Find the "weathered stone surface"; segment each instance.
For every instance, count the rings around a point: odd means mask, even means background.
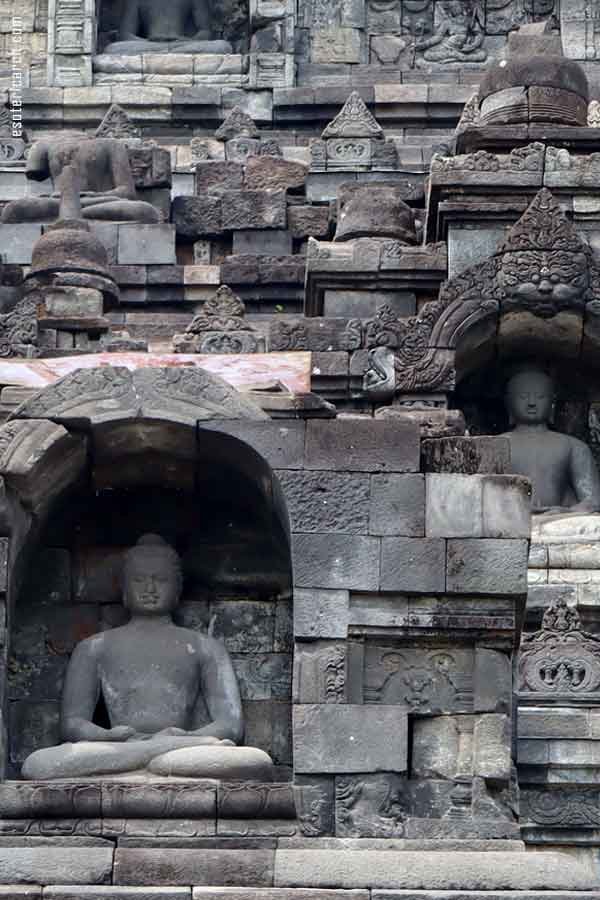
[[[294,709],[294,769],[300,773],[326,774],[385,771],[402,773],[406,771],[408,730],[407,713],[397,706],[363,706],[328,703],[319,705],[296,705]],[[385,741],[373,741],[372,736],[377,733],[386,734]]]
[[[171,216],[178,235],[182,237],[195,240],[204,236],[219,235],[223,229],[222,204],[221,196],[208,194],[201,197],[192,197],[178,196],[174,198],[172,205]]]
[[[218,805],[217,810],[219,819],[230,818],[242,820],[257,819],[265,819],[287,820],[295,818],[292,783],[262,783],[255,780],[244,782],[237,781],[231,782],[220,782],[218,786]]]
[[[512,673],[510,657],[505,653],[482,647],[477,647],[475,651],[474,692],[474,712],[510,713],[512,701]]]
[[[282,158],[271,156],[257,156],[249,159],[245,171],[245,185],[248,190],[259,191],[282,191],[300,189],[304,186],[305,179],[308,172],[308,167],[300,163],[288,161]]]
[[[484,539],[448,539],[447,580],[447,593],[462,593],[521,594],[527,591],[527,563],[528,545],[526,540]]]
[[[306,776],[295,774],[294,779],[294,799],[301,833],[313,840],[317,836],[333,833],[335,827],[334,820],[334,776],[318,776],[314,775]]]
[[[249,191],[225,191],[222,195],[222,225],[224,229],[260,229],[264,228],[285,229],[287,225],[287,209],[285,192],[279,191],[255,190]]]
[[[395,838],[404,836],[407,809],[406,786],[404,777],[386,772],[373,775],[365,775],[336,778],[335,794],[336,816],[336,835],[341,838],[380,838],[384,837]]]
[[[419,474],[394,475],[374,475],[371,479],[371,488],[369,518],[369,533],[377,535],[393,535],[413,537],[423,537],[425,533],[425,477]]]
[[[419,468],[419,432],[415,425],[397,421],[381,421],[363,417],[347,417],[329,421],[312,420],[307,423],[306,446],[306,467],[312,469],[335,469],[343,471],[386,472],[417,472]]]
[[[369,508],[369,478],[367,474],[348,473],[284,471],[278,473],[290,518],[292,531],[305,532],[363,533],[367,531]]]
[[[33,420],[26,422],[14,422],[4,425],[0,431],[0,470],[7,483],[20,494],[25,504],[38,511],[47,506],[69,484],[74,480],[84,467],[86,460],[86,439],[69,434],[65,428],[50,421]]]
[[[426,478],[427,493],[426,512],[426,535],[434,537],[444,537],[528,538],[530,531],[530,514],[531,492],[529,482],[525,479],[513,476],[491,476],[436,474],[428,474]]]
[[[0,885],[0,900],[41,900],[42,894],[42,887],[33,885],[10,885],[4,886]]]
[[[291,206],[288,211],[288,226],[293,238],[302,239],[309,237],[320,238],[326,238],[329,233],[330,214],[328,206]]]
[[[294,656],[294,678],[292,694],[292,702],[302,704],[341,703],[347,701],[346,682],[346,653],[344,644],[325,641],[298,644]]]
[[[297,638],[345,638],[347,633],[349,597],[348,591],[344,590],[307,589],[297,588],[294,592],[294,633]]]
[[[259,423],[245,423],[224,420],[220,421],[214,420],[201,427],[201,437],[204,431],[219,432],[250,446],[261,456],[266,460],[273,469],[302,469],[304,451],[305,423],[301,421],[287,421],[283,424],[271,421],[266,421]]]
[[[225,190],[241,190],[243,186],[244,168],[238,163],[227,161],[209,161],[198,163],[195,170],[194,191],[197,197],[202,198],[208,193],[221,192]]]
[[[380,586],[382,590],[387,590],[432,593],[444,592],[446,584],[446,545],[444,539],[424,538],[426,539],[396,537],[382,539],[381,576]]]
[[[510,447],[507,437],[498,437],[478,436],[474,437],[453,437],[424,440],[421,449],[424,472],[437,472],[460,473],[468,475],[477,474],[503,474],[509,471],[510,461]]]
[[[70,886],[63,885],[44,888],[44,895],[51,900],[191,900],[191,888],[187,887],[120,887],[112,885],[106,888],[87,885]]]
[[[43,842],[38,846],[0,846],[0,881],[5,884],[31,883],[38,884],[106,884],[110,883],[113,857],[113,848],[109,845],[103,847],[53,846]]]
[[[175,248],[175,230],[171,224],[142,225],[138,224],[125,224],[119,226],[118,243],[118,263],[122,265],[135,264],[172,264],[176,263]]]
[[[369,894],[364,891],[339,891],[323,889],[316,892],[312,889],[260,888],[246,887],[242,889],[236,888],[198,888],[193,888],[192,900],[369,900]]]
[[[481,537],[483,532],[482,487],[480,479],[476,476],[451,475],[447,474],[431,474],[426,476],[426,533],[428,537]]]
[[[235,231],[233,235],[233,255],[266,255],[275,258],[292,255],[293,241],[289,230],[272,230],[245,230]],[[260,271],[261,260],[258,265]]]
[[[296,587],[305,588],[323,588],[353,590],[377,590],[379,583],[379,563],[380,543],[377,538],[354,535],[350,536],[339,534],[294,534],[292,540],[292,550],[294,581]]]
[[[525,854],[517,852],[496,852],[434,851],[407,852],[367,850],[333,854],[330,850],[298,850],[278,849],[276,855],[275,886],[300,886],[352,888],[371,887],[398,890],[423,890],[430,891],[453,890],[485,891],[500,890],[591,890],[597,888],[597,877],[591,860],[584,857],[575,858],[560,852],[547,851]]]
[[[446,779],[454,779],[461,776],[470,776],[472,770],[471,743],[475,717],[468,715],[453,715],[419,719],[414,722],[413,740],[412,777]]]
[[[501,714],[483,714],[475,718],[473,737],[473,774],[494,782],[509,782],[511,773],[511,730],[508,716]]]
[[[119,885],[222,885],[249,885],[269,887],[273,884],[274,850],[242,849],[193,849],[164,848],[144,849],[118,848],[115,852],[113,883]]]
[[[381,182],[364,183],[358,182],[349,182],[338,188],[338,209],[335,241],[344,241],[363,237],[390,238],[395,239],[404,244],[416,244],[416,235],[413,210],[404,202],[405,192],[402,187],[392,182]]]

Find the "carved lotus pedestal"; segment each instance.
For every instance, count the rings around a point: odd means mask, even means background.
[[[296,834],[295,811],[291,783],[180,778],[163,778],[152,776],[130,776],[98,779],[15,782],[10,780],[0,785],[0,833],[4,835],[72,835],[192,837],[268,834]]]

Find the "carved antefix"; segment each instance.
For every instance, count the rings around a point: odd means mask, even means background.
[[[396,374],[395,392],[414,391],[445,391],[452,387],[455,354],[459,349],[463,358],[468,356],[470,332],[474,332],[476,343],[480,344],[482,333],[489,340],[510,339],[503,336],[502,319],[518,314],[507,331],[518,333],[520,321],[532,323],[541,349],[549,350],[557,327],[553,323],[554,318],[566,314],[579,322],[579,335],[574,353],[580,353],[581,328],[590,347],[598,342],[596,323],[600,314],[600,262],[589,246],[580,239],[550,191],[544,189],[539,192],[493,256],[443,284],[438,299],[425,304],[418,316],[407,319],[400,318],[384,307],[367,328],[367,347],[387,347],[393,350]],[[376,372],[366,372],[365,389],[379,382]]]
[[[175,335],[173,341],[174,351],[178,353],[250,353],[259,352],[263,347],[263,340],[245,319],[245,307],[243,301],[227,286],[223,284],[212,298],[206,301],[200,313],[196,315],[183,334]]]
[[[576,610],[568,607],[564,599],[558,599],[544,613],[541,630],[523,637],[519,665],[521,699],[530,699],[536,703],[549,700],[574,702],[578,700],[590,702],[590,694],[597,698],[600,687],[600,638],[582,630],[579,614]]]

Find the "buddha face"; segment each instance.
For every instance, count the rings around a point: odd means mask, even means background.
[[[542,371],[532,370],[517,374],[508,382],[506,397],[506,405],[509,413],[514,423],[534,425],[548,423],[551,417],[554,398],[554,387],[551,378]]]
[[[130,555],[126,562],[124,586],[124,603],[132,614],[146,616],[159,616],[171,613],[177,607],[181,588],[179,573],[169,558],[159,552],[138,552]]]

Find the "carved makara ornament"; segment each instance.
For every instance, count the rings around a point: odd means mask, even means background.
[[[523,637],[519,661],[520,689],[522,693],[575,696],[598,692],[600,685],[600,638],[582,630],[578,612],[568,607],[564,599],[558,599],[550,605],[544,615],[541,630]]]

